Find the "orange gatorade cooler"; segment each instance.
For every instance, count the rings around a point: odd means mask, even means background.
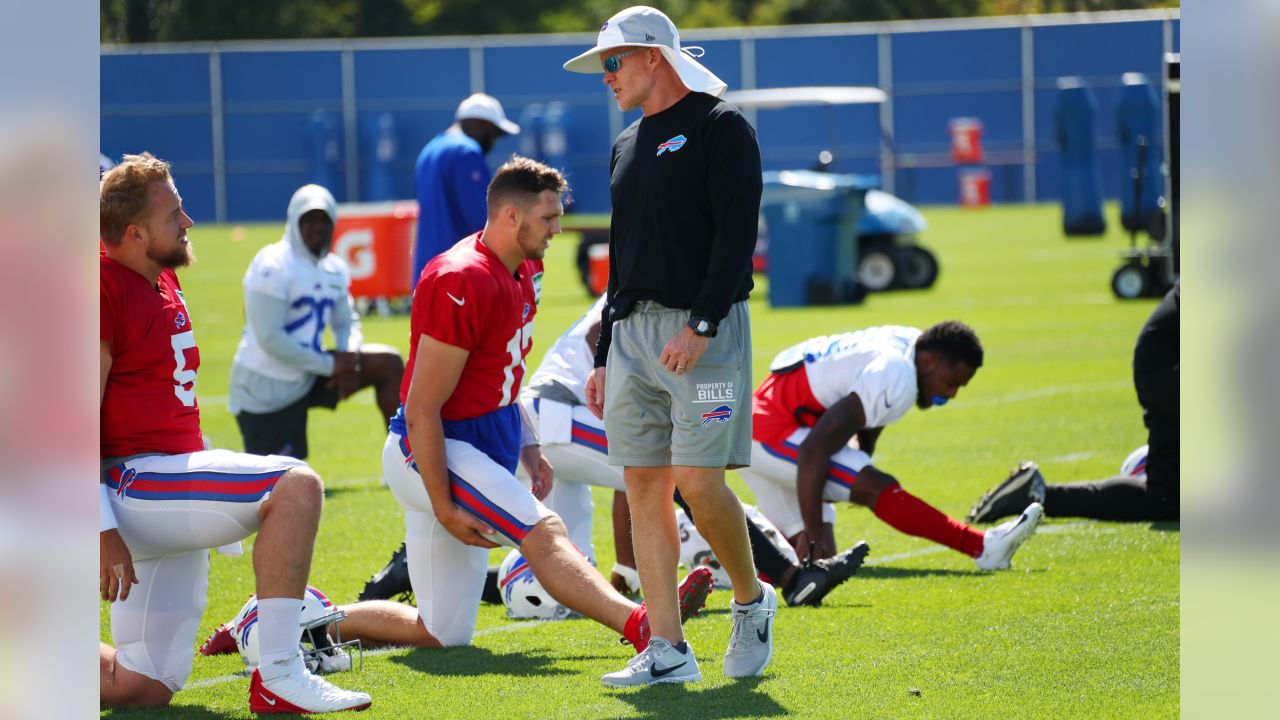
[[[606,291],[609,277],[609,247],[607,243],[600,243],[589,246],[588,251],[588,281],[590,290],[594,295],[598,296]]]
[[[983,125],[980,119],[969,117],[958,117],[952,119],[948,125],[951,138],[951,152],[953,161],[958,164],[978,164],[983,162],[983,151],[981,141]]]
[[[960,204],[964,207],[984,207],[990,205],[990,187],[991,179],[989,170],[978,168],[965,168],[960,170],[959,180],[960,188]]]
[[[338,217],[334,231],[333,252],[344,260],[350,268],[352,283],[351,287],[352,295],[357,298],[394,298],[410,296],[413,288],[412,267],[412,251],[417,225],[418,209],[416,201],[392,201],[375,203],[350,203],[338,205]]]

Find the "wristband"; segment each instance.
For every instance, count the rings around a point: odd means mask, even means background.
[[[100,533],[117,528],[118,524],[109,498],[110,490],[105,484],[100,483],[99,522],[100,520]]]

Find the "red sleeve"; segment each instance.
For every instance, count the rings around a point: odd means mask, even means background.
[[[469,351],[474,350],[480,340],[486,297],[482,291],[487,282],[487,277],[467,274],[457,270],[446,270],[442,272],[425,276],[418,289],[413,308],[414,317],[413,324],[423,333],[438,341]]]
[[[109,344],[114,356],[122,346],[123,331],[119,309],[120,301],[120,288],[115,278],[104,264],[101,268],[100,277],[100,340]]]

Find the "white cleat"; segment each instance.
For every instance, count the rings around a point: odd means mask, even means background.
[[[682,652],[674,647],[665,638],[655,637],[650,640],[646,649],[629,660],[627,666],[622,670],[602,676],[601,680],[604,685],[614,687],[634,687],[652,685],[658,683],[673,683],[696,682],[702,679],[692,648],[686,644],[686,650]]]
[[[293,714],[313,714],[346,711],[363,710],[371,706],[371,697],[367,693],[344,690],[309,672],[296,673],[266,683],[262,680],[259,670],[255,669],[252,675],[249,700],[251,712],[258,714],[288,713]]]
[[[724,675],[733,678],[760,676],[771,660],[773,647],[773,621],[777,608],[777,594],[771,585],[760,582],[763,597],[757,602],[749,605],[740,605],[735,601],[731,601],[733,628],[724,659]]]
[[[985,531],[983,553],[974,560],[980,570],[999,570],[1008,569],[1011,565],[1011,558],[1023,543],[1034,533],[1044,514],[1043,506],[1037,502],[1028,506],[1018,518],[1009,521]]]

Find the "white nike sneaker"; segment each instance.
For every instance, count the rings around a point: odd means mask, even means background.
[[[1043,506],[1037,502],[1028,506],[1018,518],[1009,521],[985,531],[983,553],[974,560],[980,570],[1001,570],[1010,568],[1012,556],[1026,540],[1030,538],[1043,517]]]
[[[603,675],[601,679],[604,685],[615,687],[631,687],[646,686],[658,683],[672,683],[697,682],[702,679],[692,648],[686,644],[686,650],[682,652],[670,644],[665,638],[653,637],[645,650],[629,660],[627,666],[620,671]]]
[[[735,601],[731,601],[733,628],[724,659],[724,673],[727,677],[740,678],[761,675],[771,660],[773,645],[773,619],[777,609],[777,594],[771,585],[759,582],[764,596],[757,602],[747,605],[740,605]]]
[[[367,693],[344,690],[309,672],[295,673],[268,683],[263,682],[259,670],[255,669],[252,675],[249,693],[250,711],[257,714],[287,713],[292,714],[313,714],[366,709],[371,706],[371,697]]]

